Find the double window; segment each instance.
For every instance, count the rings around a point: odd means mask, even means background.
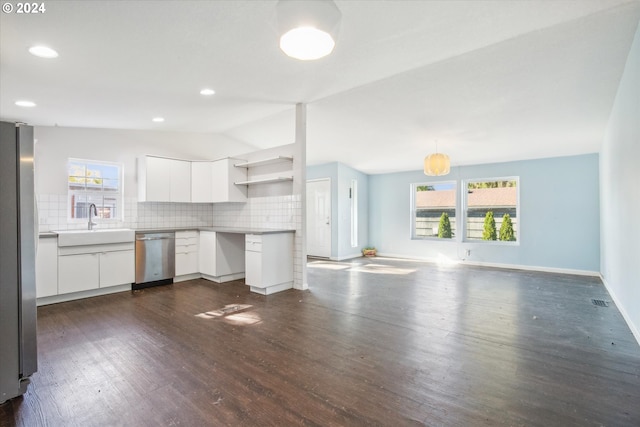
[[[518,241],[519,199],[519,179],[515,177],[469,180],[461,182],[462,194],[458,197],[457,183],[453,181],[416,183],[411,185],[412,203],[412,239],[447,239],[469,241],[495,241],[514,242]]]
[[[87,220],[89,216],[89,206],[95,203],[98,217],[109,220],[123,220],[122,205],[123,201],[122,178],[123,169],[121,164],[77,159],[68,159],[68,219],[78,219]]]

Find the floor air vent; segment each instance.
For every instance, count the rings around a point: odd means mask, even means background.
[[[591,300],[594,305],[602,307],[608,307],[608,303],[606,301],[598,299],[593,299]]]

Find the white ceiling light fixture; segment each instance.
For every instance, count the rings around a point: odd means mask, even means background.
[[[424,162],[424,174],[430,176],[441,176],[449,174],[450,170],[450,160],[448,155],[442,153],[438,153],[437,146],[437,141],[436,143],[436,153],[430,154],[425,157]]]
[[[37,45],[29,48],[29,52],[33,55],[42,58],[51,59],[59,57],[58,52],[53,49],[46,46]]]
[[[165,121],[166,120],[162,117],[154,117],[152,120],[153,122],[160,123]]]
[[[206,96],[210,96],[215,94],[215,92],[213,89],[207,88],[205,88],[200,91],[200,93],[201,95]]]
[[[341,17],[341,13],[332,0],[280,0],[277,5],[277,18],[280,37],[280,48],[287,55],[296,59],[305,60],[313,60],[321,58],[331,53],[334,48]]]
[[[25,100],[20,100],[15,102],[15,105],[22,107],[26,107],[28,108],[35,107],[36,105],[36,103],[31,101]]]

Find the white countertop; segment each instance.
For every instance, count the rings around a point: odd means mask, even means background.
[[[155,228],[133,229],[137,233],[146,233],[174,231],[187,231],[191,230],[204,231],[210,231],[222,233],[249,234],[255,234],[259,235],[263,234],[284,233],[295,233],[295,229],[278,229],[251,227],[178,227],[174,228]],[[48,231],[39,233],[39,238],[58,237],[58,232],[54,231]]]

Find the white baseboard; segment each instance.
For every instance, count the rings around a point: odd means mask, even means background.
[[[285,282],[280,284],[274,285],[268,287],[264,287],[250,286],[250,291],[256,293],[263,295],[269,295],[289,289],[293,289],[293,281],[288,281],[290,282]]]
[[[469,265],[507,269],[513,269],[531,271],[535,271],[586,276],[596,277],[600,277],[600,273],[595,271],[560,268],[537,266],[497,263],[472,261],[466,260],[458,260],[442,259],[431,257],[411,257],[399,254],[383,253],[378,252],[378,257],[384,257],[397,258],[411,260],[416,260],[436,263],[449,264],[449,265],[456,264]]]
[[[548,272],[553,273],[576,275],[595,277],[599,277],[600,273],[596,271],[572,269],[548,267],[521,265],[509,264],[491,263],[467,261],[462,261],[461,264],[482,266],[509,269],[514,269],[532,271]]]
[[[238,273],[230,274],[219,276],[213,276],[205,274],[202,274],[201,277],[207,280],[212,281],[218,283],[222,283],[241,279],[245,278],[245,272],[242,272]]]
[[[131,284],[124,284],[122,285],[113,286],[83,291],[56,295],[45,297],[37,298],[36,305],[39,306],[71,301],[81,299],[127,291],[131,291]]]
[[[330,257],[330,260],[335,261],[341,261],[355,258],[362,257],[362,253],[358,252],[357,253],[351,254],[345,256],[337,257]]]
[[[599,276],[603,283],[623,317],[625,321],[629,327],[634,337],[640,346],[640,330],[633,323],[624,306],[611,287],[608,283],[604,276],[600,274]]]
[[[189,274],[185,275],[177,276],[173,278],[174,283],[177,283],[190,280],[197,279],[201,278],[203,276],[199,273],[192,273],[194,274]]]
[[[341,261],[349,259],[353,259],[355,258],[362,257],[362,253],[358,252],[357,253],[351,254],[345,256],[337,257],[329,256],[331,257],[323,257],[308,255],[307,258],[309,259],[322,261],[323,260],[337,261]]]

